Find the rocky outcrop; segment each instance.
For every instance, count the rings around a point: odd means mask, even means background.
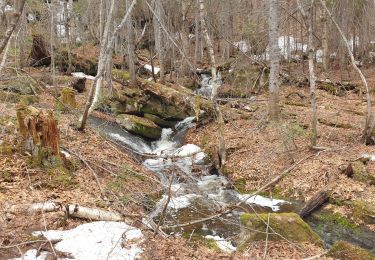
[[[145,118],[139,117],[132,115],[127,115],[123,114],[116,117],[116,122],[119,124],[128,131],[137,135],[139,135],[147,138],[153,140],[158,140],[161,136],[162,129],[160,127],[150,120]]]
[[[268,239],[273,241],[282,240],[286,238],[291,241],[298,242],[306,242],[321,246],[323,245],[322,241],[318,235],[313,231],[309,225],[300,218],[300,216],[295,213],[271,213],[269,216],[269,232]],[[240,218],[242,231],[241,232],[240,240],[241,244],[245,244],[251,241],[259,241],[266,240],[266,233],[268,218],[268,214],[243,214]]]

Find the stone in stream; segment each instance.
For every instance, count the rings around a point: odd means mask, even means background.
[[[268,239],[273,241],[282,240],[285,238],[291,241],[298,242],[308,242],[319,246],[323,246],[323,243],[320,237],[313,231],[309,225],[300,218],[300,216],[295,213],[270,213],[269,218],[269,225],[278,235],[274,234],[270,228]],[[246,214],[241,215],[240,219],[241,225],[241,230],[240,241],[242,245],[252,241],[259,241],[266,240],[266,232],[268,217],[268,213],[258,214]]]
[[[160,139],[162,130],[160,127],[150,120],[145,118],[139,117],[133,115],[129,115],[121,114],[123,115],[118,115],[116,118],[116,122],[119,124],[128,131],[135,134],[152,140],[156,140]]]
[[[374,260],[375,256],[371,255],[368,251],[364,249],[351,244],[343,241],[339,241],[334,244],[328,253],[328,256],[335,258],[333,259],[350,260],[354,259],[369,260]]]

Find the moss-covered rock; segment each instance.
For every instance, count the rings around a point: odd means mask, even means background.
[[[171,128],[175,126],[178,121],[168,121],[161,118],[157,116],[150,114],[144,114],[144,116],[145,118],[150,120],[161,127],[166,128]]]
[[[283,240],[284,237],[291,241],[300,242],[307,242],[321,246],[323,246],[323,243],[319,236],[315,233],[307,223],[302,220],[298,214],[294,213],[271,213],[269,217],[269,225],[277,234],[272,233],[271,229],[269,229],[269,233],[268,240]],[[268,218],[268,214],[241,214],[240,221],[242,226],[241,237],[241,244],[244,244],[250,241],[261,241],[266,239],[266,232]]]
[[[366,250],[351,244],[343,241],[339,241],[334,244],[330,250],[328,254],[328,256],[332,257],[336,259],[347,260],[361,259],[362,260],[374,260],[375,258],[373,255],[372,255]]]
[[[3,91],[20,94],[21,95],[33,95],[34,93],[34,91],[29,79],[28,79],[21,77],[14,80],[6,81],[1,84],[3,85],[0,85],[0,90]]]
[[[375,224],[375,206],[367,202],[359,200],[355,200],[346,203],[349,207],[352,213],[352,217],[354,221],[358,223],[371,224]]]
[[[158,140],[161,136],[162,129],[157,125],[155,123],[148,119],[139,117],[132,115],[127,115],[123,114],[116,117],[116,122],[130,132],[152,140]]]
[[[367,171],[366,166],[362,161],[358,160],[351,163],[351,167],[352,171],[351,176],[354,180],[366,183],[371,185],[375,185],[375,176],[371,173]]]

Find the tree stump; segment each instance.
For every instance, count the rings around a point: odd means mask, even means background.
[[[77,106],[76,100],[75,97],[75,91],[72,89],[67,87],[63,88],[63,89],[61,93],[60,99],[61,103],[70,108],[76,108]]]
[[[29,61],[29,65],[32,66],[46,66],[50,65],[51,61],[51,58],[42,35],[36,34],[34,35],[33,36],[33,42],[30,54],[28,59]]]
[[[32,164],[43,165],[46,160],[50,162],[53,157],[56,162],[56,159],[60,159],[59,138],[59,133],[56,119],[54,117],[52,111],[42,111],[30,106],[19,106],[17,110],[17,117],[19,125],[19,129],[24,141],[25,150],[32,155]]]

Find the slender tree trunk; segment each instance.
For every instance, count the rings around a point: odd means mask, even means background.
[[[199,6],[201,22],[202,33],[206,41],[207,46],[211,65],[212,87],[211,100],[213,104],[216,118],[218,125],[218,134],[219,142],[218,153],[219,161],[217,167],[222,174],[225,174],[226,154],[224,134],[224,122],[222,114],[219,106],[216,101],[217,98],[219,85],[217,81],[217,67],[215,58],[215,54],[212,42],[207,29],[206,20],[205,22],[206,14],[204,0],[199,0]]]
[[[15,10],[11,18],[10,23],[7,28],[5,32],[0,38],[0,55],[6,47],[10,38],[18,24],[23,11],[26,0],[19,0],[15,2]]]
[[[136,70],[135,63],[135,39],[133,22],[133,18],[131,14],[129,16],[129,21],[126,26],[127,42],[127,53],[129,72],[130,78],[130,82],[132,86],[136,86],[137,84]],[[126,0],[126,6],[127,10],[129,8],[131,3],[130,0]]]
[[[269,6],[269,35],[270,57],[270,65],[269,88],[270,95],[269,102],[269,115],[271,120],[277,121],[279,118],[279,68],[280,52],[278,44],[278,0],[268,0]]]
[[[317,140],[317,115],[316,92],[316,79],[314,69],[314,47],[313,40],[314,42],[313,27],[313,7],[316,0],[311,0],[310,12],[308,16],[301,3],[300,0],[297,0],[297,4],[300,11],[302,15],[303,19],[308,31],[308,57],[309,73],[310,95],[310,99],[312,112],[311,129],[312,133],[311,140],[311,146],[316,146]]]
[[[322,42],[323,54],[323,71],[326,73],[328,73],[329,69],[330,55],[329,50],[328,37],[329,35],[328,18],[325,10],[323,10],[322,24],[323,24]]]
[[[65,27],[66,45],[68,53],[68,63],[67,74],[71,74],[72,70],[72,62],[71,43],[71,36],[70,27],[71,13],[70,9],[73,7],[69,6],[68,7],[68,2],[64,2],[64,6],[65,22]],[[69,4],[70,6],[70,3]]]
[[[105,71],[105,66],[99,66],[98,64],[98,69],[97,74],[94,79],[94,81],[91,87],[90,92],[85,105],[85,109],[81,119],[80,121],[80,125],[79,130],[83,131],[85,128],[87,121],[88,116],[90,112],[95,105],[94,98],[96,91],[97,84],[99,79],[102,78]],[[114,42],[121,28],[123,28],[125,24],[137,1],[138,0],[133,0],[131,5],[120,23],[115,29],[112,35],[110,40],[106,39],[105,50],[103,51],[103,55],[101,52],[100,60],[103,59],[102,63],[106,65],[109,55],[111,55]]]
[[[55,24],[56,26],[55,19],[55,0],[51,0],[50,7],[50,46],[51,64],[51,68],[52,82],[53,86],[56,86],[55,77],[55,56],[54,49],[55,31]]]
[[[349,42],[344,33],[338,24],[325,4],[323,0],[320,0],[321,3],[323,7],[326,11],[328,15],[339,32],[343,40],[351,60],[351,63],[354,69],[359,75],[364,85],[366,91],[367,107],[365,119],[365,124],[362,138],[365,143],[367,144],[374,143],[373,137],[373,134],[375,126],[375,120],[373,120],[373,118],[371,106],[371,98],[369,89],[367,81],[364,75],[357,65],[352,51]]]
[[[163,84],[165,83],[165,58],[164,39],[162,30],[161,26],[165,24],[164,14],[163,11],[162,3],[160,0],[154,0],[155,12],[157,16],[157,18],[154,14],[154,22],[155,44],[155,48],[158,53],[159,53],[160,73],[159,71],[160,77],[160,83]],[[162,25],[159,24],[160,21]]]

